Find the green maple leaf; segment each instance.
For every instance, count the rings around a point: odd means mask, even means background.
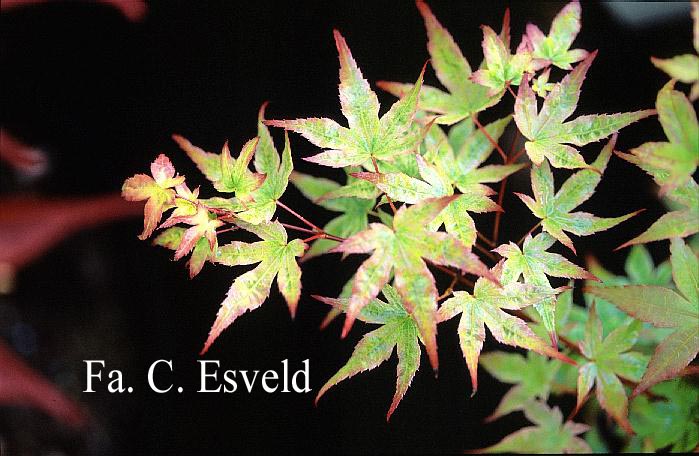
[[[520,164],[480,166],[493,151],[493,146],[481,130],[473,131],[463,139],[459,151],[455,152],[443,131],[438,125],[433,125],[428,131],[425,139],[426,151],[425,156],[415,155],[420,180],[402,172],[375,173],[367,172],[356,173],[353,175],[371,182],[393,200],[414,204],[425,199],[430,198],[455,195],[455,188],[461,192],[461,196],[450,203],[430,225],[435,230],[444,223],[447,232],[455,236],[468,247],[473,247],[477,236],[475,224],[468,211],[480,213],[503,210],[489,198],[496,192],[483,184],[497,182],[524,167]],[[510,116],[485,126],[485,130],[497,141],[510,120]]]
[[[470,65],[448,31],[440,24],[426,3],[418,0],[416,4],[424,20],[428,37],[428,51],[437,77],[448,92],[443,91],[435,87],[424,85],[420,93],[418,104],[420,109],[434,113],[441,114],[435,122],[450,125],[497,103],[500,97],[488,95],[489,88],[469,80],[472,74]],[[402,97],[410,91],[412,85],[394,82],[381,81],[376,84],[384,90],[398,97]]]
[[[555,85],[544,101],[542,108],[538,112],[536,97],[528,82],[524,81],[520,84],[514,108],[514,119],[519,129],[527,140],[525,147],[528,155],[533,163],[540,165],[546,156],[553,166],[559,168],[580,168],[587,167],[583,158],[573,146],[580,146],[603,139],[632,123],[653,114],[654,110],[647,110],[614,114],[598,114],[581,116],[571,121],[565,122],[568,117],[572,115],[578,103],[581,87],[588,70],[597,53],[593,52],[560,82]]]
[[[534,68],[539,69],[551,64],[565,70],[571,70],[571,64],[582,60],[588,56],[588,52],[581,49],[569,49],[581,29],[581,9],[579,1],[574,1],[567,4],[553,19],[549,35],[545,35],[536,25],[529,23],[526,28],[526,35],[532,49],[532,56],[535,60]]]
[[[602,324],[597,316],[594,303],[590,308],[583,339],[579,344],[582,354],[589,360],[579,366],[577,401],[577,410],[583,405],[591,389],[596,385],[596,396],[600,406],[612,416],[629,435],[633,433],[628,418],[628,399],[623,385],[619,377],[636,382],[641,378],[648,362],[648,357],[640,353],[629,351],[635,344],[638,339],[641,323],[635,320],[630,321],[623,325],[616,328],[603,340]]]
[[[346,197],[325,199],[326,195],[339,193],[343,186],[331,180],[294,172],[291,177],[291,181],[301,192],[305,196],[312,201],[328,210],[343,213],[328,222],[323,228],[324,233],[343,238],[347,238],[367,228],[368,224],[368,213],[373,210],[375,201],[371,199],[363,199]],[[326,253],[333,247],[337,245],[336,241],[325,239],[317,239],[304,256],[304,260]],[[349,182],[345,189],[353,185],[351,181],[355,178],[349,177]]]
[[[631,403],[629,419],[638,438],[651,443],[653,451],[671,446],[671,452],[691,452],[699,443],[699,390],[697,386],[678,379],[657,384],[651,390],[655,395],[667,400],[657,400],[653,401],[644,395],[637,396]]]
[[[651,57],[652,64],[666,73],[672,78],[688,84],[692,84],[689,100],[696,101],[699,97],[699,56],[692,54],[683,54],[667,59],[663,59]],[[692,2],[693,32],[693,43],[695,51],[699,54],[699,4]]]
[[[536,398],[546,401],[549,395],[552,383],[561,365],[557,360],[550,360],[530,350],[525,357],[518,353],[497,352],[484,353],[480,358],[480,362],[489,374],[504,383],[516,384],[502,398],[495,411],[486,420],[491,421],[515,411],[523,409],[527,403]]]
[[[398,292],[390,284],[381,289],[387,302],[374,298],[362,309],[357,318],[364,322],[383,325],[366,334],[357,345],[347,363],[325,383],[316,396],[316,403],[334,385],[357,374],[374,368],[390,358],[395,346],[398,358],[396,391],[386,417],[388,421],[405,394],[415,374],[419,368],[421,351],[419,343],[419,330],[415,320],[405,309]],[[348,299],[313,297],[347,313],[350,304]]]
[[[525,239],[522,249],[512,242],[500,246],[493,250],[506,258],[503,268],[503,282],[518,281],[521,275],[525,283],[541,287],[551,287],[547,276],[575,279],[589,279],[596,280],[595,276],[584,269],[572,263],[562,256],[558,254],[545,251],[555,244],[555,238],[547,233],[541,233],[533,238],[529,234]],[[548,298],[534,306],[541,317],[554,345],[556,344],[555,312],[556,298]]]
[[[699,261],[695,253],[679,238],[674,238],[671,245],[671,259],[673,278],[678,291],[659,286],[633,285],[617,287],[586,287],[586,292],[611,302],[632,317],[660,328],[671,328],[675,329],[657,348],[650,361],[646,372],[632,394],[637,395],[657,383],[675,376],[695,358],[699,349],[699,270]]]
[[[425,200],[411,207],[402,206],[394,216],[392,229],[383,224],[371,223],[367,229],[350,237],[331,251],[347,254],[371,253],[371,257],[362,263],[355,275],[351,297],[343,331],[343,337],[351,329],[354,320],[368,303],[375,298],[390,278],[392,270],[395,277],[394,284],[407,310],[415,318],[433,368],[437,370],[438,364],[436,339],[437,325],[436,315],[438,294],[434,279],[423,258],[439,265],[456,267],[465,272],[487,277],[497,282],[486,266],[456,238],[446,233],[429,231],[428,225],[456,196]]]
[[[314,118],[290,120],[269,120],[266,124],[291,130],[300,134],[318,147],[330,149],[304,160],[332,167],[341,167],[365,164],[373,159],[391,161],[397,156],[414,150],[418,146],[419,136],[410,128],[416,109],[424,72],[424,67],[417,81],[406,96],[399,100],[380,118],[378,99],[363,76],[355,61],[345,40],[336,29],[334,35],[340,59],[340,82],[339,89],[342,112],[349,124],[349,128],[344,127],[332,120],[325,118]]]
[[[667,137],[670,142],[649,142],[631,151],[639,160],[652,169],[662,183],[664,192],[678,187],[688,181],[696,170],[699,163],[699,123],[694,109],[691,103],[683,93],[674,89],[674,81],[670,81],[659,91],[656,104],[659,120]]]
[[[262,185],[266,176],[249,170],[248,166],[254,155],[259,141],[259,136],[250,140],[243,146],[237,159],[232,157],[227,141],[224,145],[220,154],[209,153],[194,145],[180,135],[174,134],[172,138],[196,165],[208,180],[212,182],[215,189],[221,192],[234,193],[238,198],[249,200],[252,192]]]
[[[284,227],[278,222],[267,222],[256,225],[237,220],[238,226],[260,237],[262,241],[251,243],[235,241],[218,248],[215,255],[215,263],[231,266],[258,264],[255,268],[237,277],[228,291],[215,320],[201,354],[205,353],[218,336],[243,313],[256,309],[267,299],[275,276],[280,292],[287,302],[292,318],[295,313],[301,290],[301,271],[295,258],[303,254],[306,246],[301,240],[295,239],[289,242]]]
[[[485,338],[485,326],[487,326],[495,339],[502,343],[527,349],[568,362],[573,362],[535,335],[523,320],[508,313],[503,310],[519,310],[554,296],[558,291],[515,282],[511,282],[499,287],[490,281],[480,278],[476,282],[472,295],[465,291],[455,291],[453,297],[444,302],[439,309],[439,322],[446,321],[461,313],[462,315],[458,329],[462,351],[469,370],[474,394],[477,389],[477,370],[479,357]],[[502,261],[492,271],[496,277],[501,277]]]
[[[471,75],[471,80],[477,83],[490,88],[489,95],[493,96],[497,95],[502,96],[507,86],[514,85],[519,85],[525,72],[531,63],[531,54],[526,48],[526,41],[521,44],[513,56],[510,51],[509,43],[505,43],[501,37],[497,35],[493,29],[486,25],[482,25],[483,35],[482,47],[485,60],[483,67]]]
[[[543,161],[540,166],[533,165],[531,173],[531,180],[534,199],[527,195],[515,193],[523,201],[536,217],[540,218],[543,230],[550,234],[575,253],[572,241],[564,231],[580,236],[590,235],[597,232],[606,230],[636,215],[638,211],[623,216],[611,218],[601,218],[586,212],[569,212],[573,209],[584,202],[592,196],[610,159],[617,136],[613,136],[592,165],[592,169],[585,169],[577,172],[567,179],[558,192],[554,194],[554,182],[553,175],[547,161]]]
[[[160,154],[150,165],[152,177],[144,174],[137,174],[125,180],[122,189],[122,197],[129,201],[140,201],[147,200],[144,210],[144,230],[138,237],[142,240],[148,238],[156,228],[164,211],[175,206],[175,192],[172,188],[183,183],[186,177],[177,175],[174,167],[167,156]]]
[[[691,104],[681,92],[673,90],[672,80],[658,93],[657,106],[660,122],[670,142],[649,142],[631,150],[629,154],[617,153],[620,157],[635,164],[652,176],[667,198],[676,205],[678,209],[665,214],[643,233],[619,247],[678,237],[686,237],[699,232],[699,187],[692,177],[699,162],[699,124],[694,110]]]
[[[558,407],[550,408],[544,403],[536,401],[531,401],[524,408],[524,413],[528,420],[537,425],[523,428],[509,435],[495,445],[478,451],[484,453],[525,453],[534,454],[591,453],[591,449],[585,441],[577,436],[587,431],[591,428],[587,425],[570,421],[563,422],[563,417]]]

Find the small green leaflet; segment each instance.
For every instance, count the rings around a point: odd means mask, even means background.
[[[216,190],[227,193],[233,193],[240,199],[249,199],[251,193],[265,181],[265,175],[253,172],[248,169],[248,165],[252,159],[260,137],[249,140],[243,147],[237,160],[232,157],[227,142],[223,146],[221,154],[207,152],[198,147],[191,144],[187,139],[175,134],[173,139],[197,166],[207,179],[212,182]]]
[[[515,411],[523,409],[529,401],[536,399],[547,400],[550,392],[551,385],[562,363],[556,360],[550,360],[532,351],[527,352],[526,358],[518,353],[509,353],[497,351],[483,354],[480,358],[480,362],[487,372],[501,382],[515,384],[502,398],[495,411],[486,420],[492,421]]]
[[[122,189],[122,197],[129,201],[140,201],[147,200],[144,210],[144,229],[139,239],[143,240],[149,237],[157,227],[164,211],[174,206],[175,202],[175,192],[172,188],[183,183],[186,177],[175,175],[175,169],[167,155],[161,154],[150,165],[152,177],[144,174],[137,174],[125,180]]]
[[[542,98],[546,98],[548,92],[549,92],[554,88],[555,84],[549,81],[550,73],[550,67],[545,70],[537,77],[533,80],[532,85],[532,89],[538,96]]]
[[[592,165],[592,169],[585,169],[577,172],[567,179],[556,194],[554,191],[554,182],[553,175],[547,161],[544,160],[540,166],[533,165],[531,172],[531,180],[534,199],[527,195],[516,193],[519,198],[525,203],[535,216],[541,219],[543,229],[575,253],[575,248],[572,241],[564,231],[580,236],[586,236],[597,232],[606,230],[636,215],[639,211],[622,216],[613,218],[601,218],[586,212],[569,212],[590,198],[599,182],[610,158],[617,136],[613,136]]]
[[[284,227],[278,222],[269,222],[253,225],[238,220],[237,225],[261,238],[261,242],[249,243],[234,241],[217,249],[215,257],[215,263],[231,266],[258,264],[255,268],[237,277],[228,291],[226,299],[222,303],[205,345],[200,354],[204,354],[220,334],[237,318],[244,313],[256,309],[265,301],[269,294],[272,282],[276,276],[279,290],[286,300],[292,317],[294,317],[301,290],[301,271],[295,258],[303,254],[306,246],[301,240],[295,239],[289,242]]]
[[[481,25],[484,34],[482,45],[485,62],[483,67],[471,75],[471,80],[479,84],[490,88],[488,95],[501,97],[507,86],[520,84],[524,73],[530,65],[531,55],[526,48],[526,41],[522,42],[513,56],[510,52],[509,44],[504,43],[502,39],[497,35],[493,29],[486,25]]]
[[[402,206],[394,216],[392,229],[383,224],[371,223],[367,229],[347,239],[331,251],[347,254],[373,253],[356,271],[343,332],[343,337],[349,332],[355,319],[366,305],[375,298],[390,278],[392,270],[395,276],[394,284],[407,310],[415,319],[428,354],[433,369],[437,370],[438,364],[436,339],[437,327],[436,311],[438,294],[434,279],[424,260],[441,265],[457,267],[464,272],[488,277],[497,282],[486,266],[456,238],[446,233],[429,231],[428,226],[456,196],[425,200],[411,207]]]
[[[581,29],[581,9],[579,1],[573,1],[566,5],[553,19],[549,35],[545,35],[536,25],[529,23],[526,28],[526,35],[532,49],[532,56],[534,60],[534,69],[539,69],[551,64],[565,70],[571,70],[571,64],[586,58],[589,52],[581,49],[569,49]]]
[[[555,244],[555,238],[547,233],[543,232],[533,238],[527,234],[522,250],[514,243],[504,244],[493,250],[506,258],[503,268],[503,282],[517,281],[522,275],[525,283],[541,287],[551,287],[547,276],[564,278],[597,280],[595,276],[558,254],[545,251]],[[542,301],[534,306],[541,317],[554,345],[556,344],[555,317],[556,298],[550,298]]]
[[[639,321],[632,320],[614,330],[603,340],[602,324],[597,316],[594,304],[590,308],[583,339],[579,344],[582,354],[589,360],[579,366],[577,401],[576,409],[580,408],[585,402],[592,387],[596,385],[596,396],[600,406],[612,416],[627,433],[633,433],[627,417],[628,411],[628,399],[623,385],[619,377],[634,381],[638,381],[642,376],[649,358],[641,353],[629,351],[637,341],[641,325]]]
[[[559,291],[513,282],[505,284],[500,288],[490,281],[480,278],[476,282],[472,295],[465,291],[455,291],[453,297],[445,301],[441,306],[438,313],[440,322],[448,320],[461,313],[462,314],[458,329],[462,351],[470,373],[473,391],[472,396],[477,390],[477,370],[479,357],[485,338],[485,328],[486,324],[494,338],[502,343],[527,349],[568,362],[573,362],[534,334],[523,320],[507,313],[503,310],[519,310],[554,296]],[[492,271],[496,277],[501,277],[502,261]]]
[[[699,97],[699,56],[692,54],[683,54],[667,59],[663,59],[651,57],[652,64],[666,73],[672,78],[688,84],[692,84],[690,95],[689,97],[691,101],[696,101]],[[699,54],[699,3],[695,2],[691,2],[693,22],[693,43],[695,51]]]
[[[489,88],[471,81],[471,67],[449,33],[439,22],[433,14],[428,5],[422,1],[418,0],[416,4],[424,20],[428,37],[428,49],[431,59],[431,63],[439,80],[450,92],[445,92],[437,88],[425,85],[421,91],[418,103],[420,109],[441,115],[436,119],[436,123],[451,125],[498,102],[499,96],[492,97],[488,95]],[[376,84],[384,90],[398,97],[403,97],[410,92],[412,85],[394,82],[381,81]]]
[[[699,261],[695,253],[680,238],[674,238],[671,244],[671,260],[674,282],[678,291],[659,286],[633,285],[617,287],[586,287],[586,292],[611,302],[628,314],[637,319],[651,324],[659,328],[672,328],[676,329],[657,348],[640,383],[632,394],[637,395],[657,383],[675,376],[695,358],[699,349],[699,270]]]
[[[651,443],[653,451],[665,448],[671,445],[671,452],[691,452],[699,443],[699,416],[696,412],[699,408],[699,388],[691,383],[678,378],[655,385],[651,390],[655,395],[668,399],[652,401],[644,395],[637,396],[632,402],[630,407],[629,420],[638,438]]]
[[[531,401],[524,408],[524,413],[528,420],[537,425],[523,428],[511,434],[495,445],[478,451],[482,453],[517,453],[540,454],[587,453],[591,453],[591,449],[585,441],[577,436],[588,431],[590,427],[584,424],[568,421],[564,423],[562,413],[558,407],[550,408],[544,403],[536,401]]]
[[[355,178],[349,177],[349,184],[343,187],[331,180],[294,172],[291,176],[291,181],[297,189],[312,201],[322,207],[331,211],[342,212],[342,214],[328,222],[323,228],[324,232],[331,235],[346,238],[366,229],[368,225],[368,214],[374,207],[375,199],[343,198],[324,199],[325,195],[331,194],[343,188],[347,189]],[[337,245],[336,241],[325,239],[317,239],[304,256],[304,261],[315,256],[321,255]]]
[[[390,161],[398,155],[413,151],[417,146],[420,138],[410,129],[422,83],[424,66],[417,81],[405,97],[399,100],[380,118],[378,99],[363,76],[355,61],[345,40],[336,29],[334,35],[340,59],[340,99],[342,112],[348,121],[350,128],[345,128],[332,120],[325,118],[314,118],[290,120],[272,120],[264,122],[268,125],[284,128],[299,133],[316,146],[329,149],[305,160],[323,165],[337,168],[364,164],[374,159]]]
[[[570,121],[564,122],[574,111],[578,103],[581,87],[588,70],[597,53],[593,52],[560,82],[555,85],[544,101],[542,108],[538,111],[536,97],[528,82],[524,81],[520,84],[514,108],[514,119],[519,129],[528,141],[525,144],[526,151],[532,162],[539,166],[547,157],[552,166],[558,168],[583,168],[587,166],[582,156],[572,145],[580,146],[603,139],[634,122],[654,114],[653,109],[626,113],[585,115]]]
[[[320,389],[316,398],[316,402],[333,386],[341,381],[367,370],[373,369],[391,357],[395,346],[398,358],[396,391],[386,417],[388,421],[408,389],[413,378],[419,367],[421,351],[419,343],[419,331],[416,323],[412,316],[406,312],[397,291],[387,284],[382,290],[387,302],[376,299],[372,299],[361,311],[357,318],[362,321],[383,326],[366,334],[357,345],[347,363]],[[313,297],[343,311],[347,312],[349,307],[349,300],[318,297]]]

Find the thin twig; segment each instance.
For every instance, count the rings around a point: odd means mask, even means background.
[[[437,299],[438,303],[444,299],[449,296],[453,293],[453,289],[456,284],[458,280],[457,276],[455,274],[450,284],[448,287]]]
[[[511,158],[510,163],[513,163],[526,152],[526,147],[523,147]]]
[[[497,247],[496,246],[496,244],[484,235],[479,232],[475,233],[477,234],[478,239],[480,239],[484,242],[489,246],[493,248]]]
[[[276,204],[284,209],[304,223],[316,232],[323,232],[323,230],[311,222],[306,219],[302,216],[284,204],[280,201],[278,200],[277,199]]]
[[[467,286],[471,287],[475,286],[474,282],[467,279],[456,272],[448,268],[435,263],[430,262],[435,268],[451,276],[461,283]]]
[[[283,226],[289,229],[311,234],[316,234],[316,231],[311,230],[306,228],[300,227],[294,225],[283,223],[279,223]]]
[[[493,261],[497,262],[497,259],[495,255],[490,251],[484,247],[476,243],[474,243],[474,247],[477,249],[487,257]]]
[[[523,235],[521,239],[517,242],[517,245],[520,246],[527,236],[534,232],[542,223],[541,219],[537,224],[532,227],[528,232]]]
[[[397,211],[392,200],[389,195],[384,192],[385,195],[388,201],[394,215]],[[374,169],[377,174],[380,174],[376,158],[372,155],[371,157]]]
[[[472,119],[477,126],[484,134],[489,141],[496,149],[502,158],[504,162],[507,162],[507,156],[503,150],[499,145],[490,135],[477,118],[476,115],[472,115]]]
[[[499,232],[500,220],[502,216],[503,211],[497,211],[495,217],[494,227],[493,231],[492,236],[493,243],[497,244],[498,240]],[[498,195],[498,200],[497,204],[502,210],[502,204],[503,204],[506,185],[508,177],[506,175],[501,182],[501,183]]]

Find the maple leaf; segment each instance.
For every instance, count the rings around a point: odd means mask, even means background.
[[[313,118],[290,120],[273,120],[265,121],[266,125],[282,127],[300,134],[316,146],[330,149],[304,160],[332,167],[340,167],[365,164],[373,159],[382,160],[392,160],[395,156],[409,152],[417,147],[419,138],[410,128],[416,109],[424,73],[424,66],[417,81],[405,97],[399,100],[380,118],[378,99],[359,69],[344,38],[336,29],[334,35],[340,62],[340,82],[339,89],[342,112],[349,124],[349,129],[328,118]]]
[[[632,123],[656,113],[652,109],[625,113],[584,115],[568,122],[564,122],[574,111],[578,103],[581,87],[588,69],[596,55],[596,50],[579,64],[555,86],[544,100],[541,110],[537,111],[537,100],[527,80],[520,84],[514,108],[514,119],[520,131],[527,140],[525,147],[528,155],[533,163],[540,165],[546,156],[553,166],[559,168],[579,168],[587,166],[582,156],[572,145],[580,146],[603,139]]]
[[[632,429],[627,417],[628,413],[628,399],[623,385],[619,377],[636,382],[641,378],[648,362],[648,357],[638,352],[629,351],[637,341],[641,325],[639,321],[633,320],[616,328],[603,340],[602,324],[597,316],[594,304],[590,308],[583,339],[579,344],[581,353],[589,360],[579,366],[577,401],[576,411],[584,404],[591,389],[596,385],[596,396],[600,406],[612,416],[627,433],[632,434]]]
[[[550,73],[550,67],[545,70],[537,77],[533,79],[532,85],[532,89],[538,96],[542,98],[546,98],[548,92],[549,92],[554,88],[555,84],[549,81]]]
[[[205,237],[201,237],[195,244],[190,258],[187,264],[189,271],[190,278],[196,276],[202,269],[207,260],[213,260],[211,247],[208,241]],[[185,233],[186,229],[182,227],[175,226],[164,230],[153,240],[153,244],[175,250],[180,246]]]
[[[657,348],[640,383],[634,390],[633,395],[637,395],[657,383],[675,376],[695,358],[699,349],[699,282],[699,261],[695,253],[680,238],[674,238],[671,244],[671,261],[674,282],[678,291],[659,286],[635,285],[616,287],[586,287],[585,292],[609,301],[634,318],[651,324],[659,328],[671,328],[675,329]]]
[[[692,84],[689,98],[692,101],[699,99],[699,55],[690,54],[683,54],[667,59],[662,59],[651,56],[651,61],[655,66],[666,73],[672,78],[687,84]],[[693,44],[695,51],[699,54],[699,4],[695,2],[691,2],[693,25]]]
[[[364,322],[383,325],[364,335],[355,348],[347,363],[322,386],[315,399],[316,403],[334,385],[361,372],[373,369],[391,357],[395,346],[398,358],[396,391],[386,417],[388,421],[408,389],[416,372],[419,368],[421,351],[419,343],[419,329],[413,317],[407,313],[395,288],[387,285],[381,290],[387,302],[374,298],[362,309],[357,318]],[[348,299],[337,299],[314,296],[315,298],[347,313],[350,304]]]
[[[550,33],[546,35],[534,24],[528,23],[526,27],[527,37],[532,49],[532,56],[534,60],[534,69],[539,69],[551,64],[565,70],[571,70],[571,64],[584,59],[588,55],[587,51],[580,49],[569,49],[581,29],[581,9],[579,1],[574,1],[567,4],[554,18],[551,25]]]
[[[356,271],[343,332],[343,337],[347,334],[360,311],[374,298],[388,281],[393,270],[395,278],[394,284],[407,310],[415,319],[426,348],[432,367],[436,370],[438,366],[436,339],[437,325],[436,315],[438,294],[433,276],[423,259],[440,265],[457,267],[464,272],[488,277],[497,282],[486,266],[465,246],[456,238],[446,233],[429,231],[428,225],[456,196],[425,200],[411,207],[402,206],[394,216],[392,229],[383,224],[371,223],[367,229],[350,237],[330,251],[348,254],[363,253],[373,253]]]
[[[694,109],[691,103],[683,93],[674,89],[674,81],[670,81],[659,91],[656,103],[658,117],[669,142],[648,142],[630,152],[652,169],[662,183],[664,193],[677,187],[687,182],[695,172],[699,163],[699,123]]]
[[[595,276],[584,269],[570,262],[562,255],[545,251],[554,245],[556,239],[547,233],[543,232],[533,238],[529,235],[526,235],[522,249],[515,243],[504,244],[493,250],[506,258],[503,267],[503,282],[517,281],[522,276],[525,283],[541,287],[551,287],[547,276],[575,279],[585,279],[598,280]],[[534,305],[544,324],[554,345],[556,345],[555,313],[556,303],[556,298],[548,298]]]
[[[455,152],[443,131],[438,125],[432,125],[426,136],[426,156],[414,155],[421,180],[400,172],[377,173],[367,172],[354,173],[353,175],[373,183],[393,200],[414,204],[427,198],[450,196],[455,193],[455,188],[461,192],[461,196],[450,203],[435,219],[430,226],[435,230],[444,224],[447,232],[454,235],[467,247],[472,247],[477,239],[475,223],[467,211],[480,213],[503,210],[488,197],[496,193],[484,184],[496,182],[525,167],[521,164],[480,166],[493,151],[493,145],[481,130],[472,131],[463,141],[459,150]],[[485,126],[486,132],[497,141],[510,120],[510,116]],[[427,160],[431,160],[435,165],[430,164]]]
[[[629,419],[638,438],[651,444],[653,450],[665,448],[672,445],[670,452],[691,452],[699,443],[699,415],[695,412],[699,406],[699,390],[695,385],[678,379],[655,385],[651,390],[655,396],[664,399],[652,401],[644,395],[637,396],[633,401],[630,408]]]
[[[528,420],[537,425],[523,428],[509,435],[493,446],[476,451],[483,453],[500,453],[504,452],[537,454],[592,453],[591,449],[585,441],[577,436],[587,431],[591,428],[587,425],[570,421],[563,422],[563,416],[558,407],[549,408],[544,402],[531,401],[524,408],[524,413]]]
[[[158,225],[164,211],[172,207],[175,202],[175,194],[174,187],[184,182],[185,176],[175,175],[175,169],[167,155],[161,154],[151,163],[151,176],[143,174],[138,174],[126,179],[122,187],[122,197],[129,201],[140,201],[147,200],[144,210],[144,229],[139,239],[143,240],[149,237]]]
[[[258,264],[255,268],[236,278],[227,293],[227,297],[222,303],[207,340],[200,354],[204,354],[219,335],[243,313],[256,309],[267,299],[275,276],[280,292],[287,302],[292,318],[295,314],[301,290],[301,271],[295,258],[302,255],[306,246],[299,238],[289,242],[284,227],[277,221],[254,225],[241,221],[236,221],[239,227],[260,237],[262,241],[251,243],[235,241],[218,248],[215,255],[215,263],[231,266]]]
[[[522,42],[513,56],[511,53],[509,47],[493,29],[486,25],[482,25],[483,35],[482,47],[485,60],[483,67],[471,75],[471,80],[477,83],[490,88],[489,96],[502,95],[507,86],[520,84],[524,73],[530,65],[532,55],[527,51],[526,41]]]
[[[431,59],[431,63],[439,80],[448,90],[447,93],[435,87],[424,85],[420,93],[418,104],[420,109],[434,113],[441,114],[435,122],[450,125],[497,103],[500,97],[488,95],[489,88],[469,80],[472,74],[470,65],[450,34],[438,21],[427,4],[420,0],[415,3],[424,19],[428,37],[428,49]],[[398,97],[402,97],[410,91],[412,85],[396,82],[380,81],[376,84],[382,89]]]
[[[547,161],[543,161],[540,166],[533,165],[531,172],[531,180],[534,199],[527,195],[515,193],[523,201],[536,217],[540,218],[543,230],[549,233],[575,253],[572,241],[564,231],[567,231],[579,236],[584,236],[608,229],[636,215],[640,210],[623,216],[611,218],[601,218],[586,212],[569,212],[590,198],[599,182],[610,158],[617,136],[613,136],[592,165],[592,169],[584,169],[577,172],[567,179],[558,192],[554,194],[554,182],[553,175]]]
[[[245,199],[265,181],[265,175],[252,172],[248,166],[254,155],[259,141],[259,137],[249,140],[243,147],[237,159],[232,157],[227,141],[224,145],[220,154],[209,153],[196,146],[180,135],[173,134],[172,138],[196,165],[208,180],[212,182],[215,189],[221,192],[234,193],[237,197]]]
[[[485,338],[485,326],[487,325],[494,338],[502,343],[535,351],[539,353],[573,363],[570,359],[553,348],[533,333],[523,320],[507,313],[503,310],[519,310],[539,302],[544,299],[553,297],[559,290],[532,286],[516,282],[511,282],[499,287],[490,281],[480,278],[476,282],[472,295],[465,291],[455,291],[453,297],[445,301],[438,310],[439,322],[448,320],[461,313],[462,315],[458,329],[462,351],[470,373],[473,390],[472,395],[477,391],[477,374],[478,360]],[[501,277],[502,269],[502,261],[491,270],[494,276]]]
[[[372,211],[375,203],[374,199],[363,199],[346,197],[325,199],[326,195],[338,192],[343,186],[331,180],[312,176],[297,172],[291,174],[291,181],[298,190],[306,197],[320,206],[331,211],[343,213],[328,222],[323,228],[324,233],[343,238],[347,238],[367,228],[368,224],[368,213]],[[325,239],[317,239],[304,256],[304,261],[315,256],[322,255],[336,245],[336,241]],[[353,178],[349,176],[349,185],[344,187],[345,189],[351,185]]]
[[[518,353],[509,353],[497,351],[483,354],[480,358],[480,362],[487,372],[501,382],[515,384],[502,398],[496,409],[486,420],[491,421],[515,411],[523,409],[527,403],[536,398],[546,401],[550,393],[551,385],[561,365],[557,360],[550,360],[530,350],[525,357]]]

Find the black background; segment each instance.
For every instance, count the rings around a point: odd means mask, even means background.
[[[395,387],[395,357],[380,368],[339,384],[314,407],[313,394],[266,393],[197,394],[197,355],[232,278],[241,271],[209,266],[191,282],[183,265],[171,262],[171,253],[136,240],[142,221],[133,220],[81,233],[69,239],[20,273],[16,293],[0,298],[4,315],[3,334],[12,344],[11,321],[29,324],[36,334],[36,348],[24,358],[88,408],[95,422],[88,432],[73,433],[36,412],[17,408],[0,410],[0,432],[18,455],[57,449],[69,454],[234,454],[240,451],[349,452],[453,452],[490,445],[526,422],[519,413],[490,424],[481,424],[508,388],[481,371],[481,389],[473,399],[456,333],[456,319],[439,327],[440,377],[435,380],[426,360],[389,425],[384,418]],[[337,58],[331,29],[342,30],[364,75],[372,84],[377,80],[414,81],[428,56],[423,21],[411,2],[167,2],[151,4],[145,22],[133,24],[106,6],[80,3],[50,4],[2,14],[2,125],[20,137],[51,152],[51,174],[29,186],[2,168],[2,194],[31,191],[44,195],[88,195],[118,191],[125,177],[144,171],[159,152],[166,152],[190,183],[206,183],[169,138],[173,131],[214,152],[228,139],[235,151],[255,133],[256,111],[262,102],[269,99],[268,118],[324,116],[341,119],[337,94]],[[344,363],[368,326],[358,323],[346,340],[339,340],[339,321],[322,332],[317,329],[327,309],[308,297],[312,293],[334,297],[362,259],[330,256],[304,264],[302,300],[294,322],[275,287],[263,307],[240,318],[220,337],[206,356],[231,369],[280,369],[283,358],[298,368],[302,359],[311,359],[311,386],[314,392]],[[583,30],[574,47],[601,49],[584,86],[577,114],[626,111],[653,107],[656,93],[667,78],[650,64],[649,55],[668,56],[691,51],[690,16],[644,30],[630,29],[616,22],[600,4],[583,4]],[[614,157],[597,194],[583,209],[608,217],[645,207],[649,210],[618,229],[576,241],[579,264],[590,253],[619,273],[625,255],[610,250],[644,230],[663,210],[650,179],[633,166]],[[481,22],[499,30],[505,3],[432,2],[434,13],[451,32],[474,68],[480,61]],[[122,370],[134,394],[80,393],[85,386],[83,359],[105,359],[108,367]],[[545,32],[562,3],[512,3],[513,44],[517,44],[527,21],[536,22]],[[146,389],[146,369],[155,359],[172,359],[184,393],[156,394]],[[537,221],[511,194],[506,198],[501,239],[517,240]],[[618,150],[663,138],[655,119],[628,127],[619,135]],[[318,151],[295,134],[291,144],[297,170],[333,177],[339,174],[299,160]],[[333,215],[308,203],[291,187],[282,200],[320,224]],[[512,107],[512,99],[507,94],[500,107],[481,116],[484,121],[494,120]],[[527,171],[510,180],[509,190],[529,192]],[[477,216],[477,226],[489,234],[493,215]],[[599,143],[583,148],[588,163],[600,151]],[[657,258],[665,256],[666,244],[651,246]],[[384,109],[394,100],[377,90]],[[437,84],[431,69],[426,82]],[[510,132],[502,140],[509,148]]]

